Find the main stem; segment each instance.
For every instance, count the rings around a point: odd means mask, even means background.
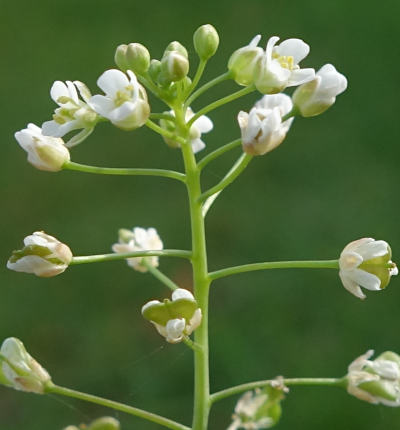
[[[193,269],[194,291],[197,302],[202,311],[202,322],[195,332],[195,342],[199,347],[194,350],[195,363],[194,413],[192,427],[193,430],[206,430],[207,428],[210,405],[209,368],[208,335],[208,302],[210,281],[208,275],[204,219],[202,215],[202,204],[198,201],[201,194],[200,177],[200,170],[197,165],[189,140],[187,140],[186,144],[182,145],[182,151],[187,179],[186,183],[189,201],[192,237],[192,261]],[[178,126],[181,129],[182,133],[187,135],[187,127],[184,122],[182,107],[175,110]]]

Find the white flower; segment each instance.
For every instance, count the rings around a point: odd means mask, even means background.
[[[170,343],[178,343],[182,341],[184,337],[188,336],[201,324],[202,316],[202,312],[193,296],[191,292],[180,288],[173,291],[171,300],[165,299],[162,303],[158,300],[151,300],[142,307],[142,315],[154,325],[159,333]]]
[[[71,261],[73,256],[69,247],[54,237],[40,231],[38,231],[24,238],[24,248],[13,252],[7,263],[7,268],[19,272],[32,273],[41,277],[50,277],[55,276],[65,271]]]
[[[345,91],[347,87],[347,81],[346,77],[338,72],[332,64],[326,64],[318,71],[314,79],[298,87],[293,94],[293,101],[296,107],[300,112],[303,117],[309,117],[321,114],[323,112],[335,103],[336,97],[338,95]]]
[[[117,243],[112,246],[112,250],[117,253],[126,253],[140,251],[157,251],[163,249],[163,244],[155,228],[146,229],[139,227],[135,227],[132,231],[125,229],[120,229],[119,234],[119,243]],[[158,267],[159,261],[158,256],[153,256],[149,257],[140,257],[128,258],[127,261],[128,265],[134,269],[141,272],[147,272],[148,270],[147,264],[153,267]]]
[[[347,245],[342,252],[339,259],[339,266],[340,268],[339,275],[345,288],[357,297],[363,300],[366,296],[362,292],[360,287],[375,291],[384,289],[390,281],[390,276],[399,274],[396,266],[391,260],[391,250],[387,242],[370,238],[363,238],[352,242]]]
[[[241,131],[242,145],[245,152],[254,155],[262,155],[276,148],[284,139],[292,123],[293,117],[282,122],[282,118],[292,110],[292,102],[289,96],[281,93],[276,95],[266,95],[259,101],[255,105],[248,113],[241,111],[238,115],[238,120]]]
[[[194,153],[198,152],[205,148],[205,143],[201,139],[201,134],[210,132],[213,128],[213,124],[211,120],[206,115],[202,115],[195,120],[191,126],[189,133],[190,142]],[[160,126],[165,129],[171,132],[175,132],[176,127],[174,122],[167,120],[160,120]],[[180,146],[180,144],[172,139],[164,137],[165,142],[170,146],[175,148]],[[185,117],[185,121],[188,122],[194,115],[194,113],[190,107],[186,111]],[[168,112],[168,113],[173,116],[175,115],[173,110]]]
[[[18,390],[40,394],[44,392],[45,384],[51,380],[50,376],[46,370],[35,360],[31,357],[20,340],[16,338],[7,338],[3,343],[0,350],[0,383]]]
[[[51,97],[60,107],[56,109],[53,116],[53,120],[44,122],[42,125],[43,134],[47,136],[62,137],[73,130],[84,129],[70,139],[65,145],[71,147],[83,141],[93,130],[98,118],[97,114],[88,104],[91,95],[89,90],[86,85],[79,81],[66,81],[66,83],[59,81],[55,81],[50,90]],[[77,88],[83,100],[79,99]]]
[[[288,39],[284,41],[279,45],[275,46],[280,37],[273,36],[269,39],[263,56],[258,61],[254,71],[254,82],[257,88],[261,93],[266,94],[278,93],[287,87],[299,85],[313,79],[315,75],[314,69],[310,68],[300,69],[298,63],[308,55],[310,48],[306,43],[299,39]]]
[[[248,45],[237,50],[232,54],[228,62],[228,68],[231,72],[234,80],[241,85],[249,85],[253,83],[254,72],[256,65],[263,55],[263,49],[257,46],[261,38],[261,35],[256,35]]]
[[[400,357],[396,354],[390,351],[384,352],[374,360],[370,360],[375,351],[369,350],[351,363],[348,368],[348,373],[346,377],[347,383],[347,391],[352,395],[360,399],[373,404],[383,404],[387,406],[397,407],[400,406]]]
[[[30,123],[27,128],[15,133],[15,137],[19,144],[28,154],[28,162],[40,170],[51,171],[57,171],[61,170],[64,163],[70,160],[70,155],[62,139],[43,135],[41,129],[34,124]]]
[[[145,90],[139,83],[135,75],[131,70],[127,70],[127,75],[119,70],[111,69],[103,73],[99,78],[97,84],[107,95],[95,95],[88,101],[92,108],[100,115],[110,120],[113,124],[122,129],[127,130],[132,130],[145,124],[150,114],[150,109]]]

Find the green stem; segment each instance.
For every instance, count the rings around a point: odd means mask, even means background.
[[[148,262],[144,258],[143,263],[147,268],[150,273],[157,279],[165,285],[172,290],[177,290],[175,289],[181,288],[179,286],[163,273],[158,269],[150,264],[146,263]]]
[[[188,89],[186,93],[188,95],[190,95],[192,92],[197,86],[202,76],[208,60],[200,59],[195,75],[191,84]]]
[[[282,383],[287,386],[303,385],[306,386],[327,386],[346,387],[346,378],[288,378],[286,379],[282,379]],[[232,387],[215,393],[210,396],[211,403],[214,403],[223,399],[246,391],[264,387],[269,385],[277,380],[271,379],[270,380],[254,381],[256,382],[247,383]]]
[[[200,177],[200,169],[197,167],[195,158],[189,140],[182,147],[182,151],[187,179],[186,185],[189,199],[192,239],[192,257],[194,288],[194,294],[198,304],[202,311],[202,322],[195,332],[195,342],[199,347],[194,350],[195,363],[194,412],[192,430],[206,430],[207,426],[210,406],[209,401],[209,357],[208,334],[208,309],[209,287],[210,281],[208,277],[207,260],[204,219],[202,215],[202,206],[199,200],[201,194]],[[178,127],[182,135],[187,135],[189,128],[184,122],[183,108],[175,108]]]
[[[63,169],[78,171],[82,172],[95,174],[114,175],[125,175],[148,176],[153,176],[164,177],[178,180],[185,183],[185,175],[181,173],[169,170],[158,169],[126,168],[113,168],[90,166],[69,161],[63,164]]]
[[[162,94],[161,93],[159,89],[152,81],[150,76],[148,74],[145,78],[145,76],[139,76],[137,75],[139,82],[155,95],[158,98],[162,100],[163,100]]]
[[[221,191],[234,181],[244,170],[247,166],[253,157],[254,156],[244,153],[243,153],[234,165],[222,180],[216,185],[204,193],[199,198],[200,202],[204,202],[208,198],[213,195]]]
[[[215,109],[236,99],[251,93],[256,90],[254,85],[249,86],[244,88],[234,93],[220,99],[206,106],[199,111],[188,121],[187,126],[189,127],[201,116]]]
[[[145,124],[146,126],[154,131],[159,134],[169,139],[171,139],[179,143],[180,144],[184,144],[185,140],[179,136],[171,132],[164,129],[149,119],[148,119]]]
[[[203,85],[188,98],[184,105],[184,112],[193,102],[193,101],[209,89],[216,85],[225,81],[231,78],[231,72],[229,71],[217,77]]]
[[[104,254],[84,256],[74,256],[71,260],[70,265],[111,261],[121,260],[129,258],[142,257],[158,256],[163,257],[177,257],[191,259],[192,254],[190,251],[182,250],[175,250],[165,249],[163,250],[154,251],[148,250],[138,251],[126,253],[118,253]]]
[[[157,119],[155,120],[164,119],[170,121],[175,122],[175,117],[172,115],[168,113],[151,113],[150,115],[150,119]]]
[[[237,139],[235,140],[222,146],[210,153],[202,159],[199,161],[198,166],[199,169],[203,169],[207,164],[225,153],[235,148],[241,144],[241,139]]]
[[[323,260],[319,261],[289,261],[269,262],[255,263],[232,267],[223,269],[209,273],[210,280],[215,280],[223,277],[230,276],[235,274],[247,272],[252,271],[272,269],[304,268],[315,268],[320,269],[324,268],[331,269],[338,269],[339,265],[338,260]]]
[[[158,424],[173,430],[190,430],[190,428],[186,426],[166,418],[153,413],[117,402],[103,398],[56,385],[48,381],[45,388],[45,392],[49,394],[55,394],[74,398],[93,403],[133,415]]]

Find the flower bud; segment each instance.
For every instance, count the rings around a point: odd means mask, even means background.
[[[45,369],[41,367],[39,363],[31,357],[20,340],[16,338],[7,338],[3,343],[0,349],[0,383],[18,390],[43,394],[46,383],[50,381],[51,377]]]
[[[228,62],[228,69],[231,71],[233,79],[240,85],[246,86],[253,83],[254,72],[256,64],[260,60],[264,53],[263,49],[257,46],[261,38],[261,35],[256,35],[248,45],[237,50],[232,54]]]
[[[219,42],[219,37],[217,32],[215,28],[210,24],[206,24],[199,27],[195,32],[193,38],[194,46],[196,51],[198,55],[201,60],[207,60],[213,56],[216,52],[218,48]]]
[[[161,63],[159,60],[153,59],[152,59],[150,63],[149,69],[148,71],[150,76],[154,82],[158,82],[158,78],[161,72]]]
[[[48,235],[43,232],[35,232],[24,239],[24,248],[13,252],[7,263],[7,268],[18,272],[33,273],[38,276],[43,277],[50,277],[55,276],[65,271],[71,261],[73,256],[69,247],[52,236]]]
[[[52,137],[43,135],[41,128],[31,123],[27,127],[27,128],[15,133],[15,137],[19,144],[28,154],[28,162],[40,170],[56,172],[62,170],[63,163],[70,161],[70,156],[69,152],[61,138]]]
[[[348,369],[347,380],[347,389],[349,393],[362,400],[375,404],[382,404],[394,407],[400,406],[400,356],[390,351],[385,352],[372,361],[370,359],[374,352],[370,349],[367,353],[359,357],[351,363]]]
[[[344,92],[347,87],[347,80],[345,76],[336,71],[335,67],[330,64],[325,64],[316,74],[315,79],[299,86],[292,96],[294,104],[303,117],[309,117],[318,115],[322,113],[335,103],[336,96]]]
[[[163,57],[161,61],[161,73],[159,79],[160,83],[163,84],[163,80],[166,82],[174,82],[179,81],[185,78],[188,73],[189,69],[189,63],[188,58],[177,51],[168,51]]]
[[[165,50],[163,56],[165,56],[169,54],[169,52],[176,52],[185,57],[186,58],[188,58],[188,53],[185,47],[180,43],[176,41],[174,41],[170,43]]]
[[[151,300],[142,307],[142,314],[144,318],[150,321],[161,335],[165,337],[167,342],[172,343],[178,343],[188,336],[200,325],[202,317],[201,309],[198,306],[196,301],[191,293],[187,290],[178,288],[172,292],[172,300],[166,299],[162,302],[155,300]]]
[[[258,388],[253,391],[249,391],[242,395],[236,405],[233,417],[233,421],[228,430],[247,429],[257,430],[269,428],[275,425],[279,420],[282,412],[280,402],[284,397],[283,392],[287,391],[286,387],[280,387],[274,388],[272,384],[262,389]]]
[[[361,290],[361,287],[374,291],[382,290],[387,286],[390,280],[391,276],[399,274],[395,263],[391,262],[391,249],[387,242],[370,238],[363,238],[352,242],[347,245],[342,252],[339,259],[339,275],[344,287],[355,296],[363,300],[366,297]]]
[[[127,46],[126,53],[126,60],[128,68],[135,73],[139,75],[146,73],[149,68],[150,64],[150,56],[149,52],[146,47],[139,43],[131,43]]]
[[[112,417],[101,417],[92,422],[87,428],[87,430],[118,430],[120,429],[120,425],[119,421]]]
[[[128,45],[124,44],[120,44],[117,48],[115,53],[114,60],[119,69],[123,71],[124,73],[129,68],[127,63],[126,54]]]

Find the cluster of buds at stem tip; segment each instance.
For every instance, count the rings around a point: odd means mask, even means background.
[[[391,262],[391,249],[387,242],[370,238],[363,238],[352,242],[347,245],[342,252],[339,259],[339,275],[345,288],[352,294],[361,299],[366,297],[362,292],[361,287],[374,291],[378,291],[384,289],[389,283],[391,276],[399,274],[395,263]]]
[[[40,231],[38,231],[24,238],[24,249],[13,251],[7,263],[7,268],[19,272],[32,273],[40,277],[52,277],[64,272],[69,265],[73,256],[69,247],[54,237]]]
[[[151,300],[142,307],[142,313],[143,317],[151,322],[156,328],[159,333],[170,343],[178,343],[188,336],[201,324],[202,316],[201,310],[198,306],[196,301],[191,292],[185,289],[180,288],[173,291],[172,296],[172,300],[166,299],[162,302],[158,300]]]
[[[213,124],[209,117],[202,115],[194,121],[190,128],[189,133],[189,139],[193,152],[196,153],[200,151],[205,148],[205,144],[203,140],[201,140],[201,134],[210,132],[213,128]],[[171,120],[166,120],[164,119],[160,120],[160,127],[172,133],[176,133],[176,124],[174,120],[174,111],[167,112],[167,114],[171,115]],[[180,147],[180,143],[173,139],[163,136],[164,141],[172,148],[176,148]],[[190,107],[186,109],[185,117],[185,121],[188,122],[194,115],[194,113]]]
[[[396,407],[400,406],[400,356],[394,352],[388,351],[383,353],[374,360],[370,360],[375,351],[369,350],[351,363],[348,369],[348,373],[346,377],[347,383],[347,389],[350,394],[362,400],[375,404],[382,404],[387,406]]]
[[[140,227],[136,227],[131,230],[125,229],[119,229],[119,242],[113,245],[112,250],[117,253],[127,253],[139,251],[157,251],[163,249],[163,244],[155,228],[144,229]],[[128,265],[140,272],[147,272],[149,267],[158,267],[159,264],[159,260],[157,256],[152,256],[148,257],[135,257],[126,259]]]
[[[291,112],[293,105],[290,97],[284,94],[277,94],[275,95],[266,95],[260,100],[255,105],[249,112],[240,111],[238,115],[238,121],[241,131],[242,145],[245,152],[252,155],[262,155],[273,150],[282,143],[292,123],[293,117],[283,121],[282,118]]]
[[[120,430],[120,424],[118,420],[112,417],[102,417],[93,421],[88,425],[83,424],[78,427],[73,425],[68,426],[62,430],[84,430],[82,429],[89,430]]]
[[[139,43],[131,43],[127,45],[125,44],[118,46],[115,55],[114,59],[117,66],[123,71],[132,70],[135,74],[139,75],[145,75],[149,68],[150,64],[150,54],[146,47]]]
[[[282,411],[280,402],[284,399],[284,393],[289,390],[282,384],[276,387],[271,384],[262,389],[258,388],[256,390],[247,392],[242,395],[236,405],[233,416],[233,421],[227,430],[236,430],[240,429],[249,430],[267,429],[277,424],[281,416]]]
[[[51,381],[51,378],[47,371],[34,359],[30,355],[26,350],[23,344],[19,339],[13,337],[5,339],[0,349],[0,383],[18,390],[42,394],[47,383]]]

